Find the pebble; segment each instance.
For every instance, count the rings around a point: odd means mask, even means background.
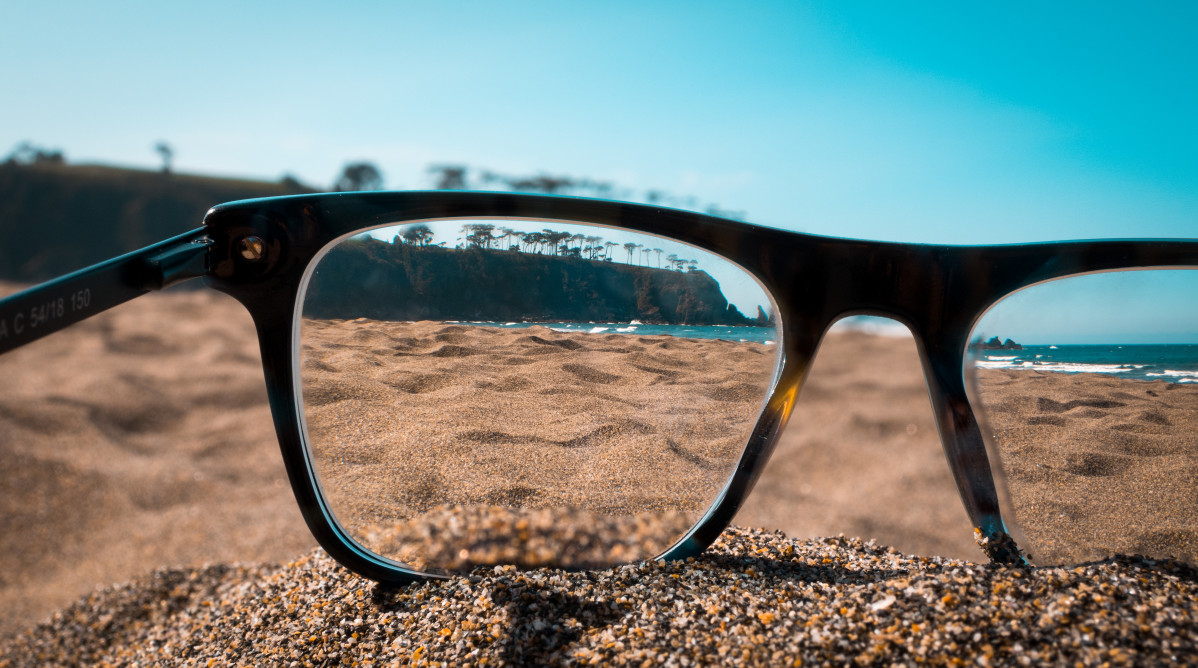
[[[784,535],[732,527],[700,557],[671,563],[646,562],[601,570],[571,571],[496,566],[402,588],[385,587],[350,574],[318,549],[287,565],[223,565],[158,571],[94,593],[21,634],[0,641],[0,666],[92,665],[281,666],[635,665],[639,666],[860,664],[867,665],[1138,665],[1171,663],[1198,665],[1198,568],[1182,562],[1120,557],[1073,567],[1034,568],[984,565],[948,559],[906,556],[873,543],[844,537],[798,540]]]

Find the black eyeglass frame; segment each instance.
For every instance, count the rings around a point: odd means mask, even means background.
[[[990,246],[927,245],[829,238],[758,226],[690,212],[615,201],[506,193],[435,191],[316,194],[240,201],[212,207],[199,229],[43,284],[0,300],[0,354],[143,294],[195,277],[244,304],[256,326],[272,415],[290,483],[306,523],[320,545],[341,564],[364,577],[395,585],[438,576],[411,570],[361,548],[340,526],[323,498],[305,440],[298,373],[300,297],[308,268],[325,248],[342,237],[384,226],[444,219],[536,219],[594,224],[636,231],[685,242],[725,258],[754,276],[776,302],[781,329],[782,369],[722,496],[690,531],[657,558],[668,561],[698,555],[730,524],[764,467],[789,416],[823,334],[836,320],[852,314],[893,318],[910,329],[918,347],[944,452],[980,547],[993,563],[1027,563],[1001,518],[1000,503],[983,436],[968,397],[965,361],[970,331],[989,307],[1020,288],[1071,275],[1123,269],[1198,267],[1198,240],[1083,241]]]

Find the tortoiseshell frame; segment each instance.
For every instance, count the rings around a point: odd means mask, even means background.
[[[374,227],[447,218],[514,218],[571,221],[623,228],[680,240],[726,258],[755,276],[775,300],[782,331],[783,369],[724,493],[693,529],[658,558],[677,559],[699,554],[728,526],[760,474],[789,415],[822,336],[832,323],[845,315],[864,314],[893,318],[910,328],[919,349],[945,454],[981,547],[993,562],[1023,563],[1023,556],[1005,527],[982,433],[967,398],[964,365],[968,334],[987,308],[1012,292],[1043,281],[1081,273],[1142,267],[1198,267],[1198,241],[1092,241],[1000,246],[944,246],[844,240],[773,229],[682,211],[621,202],[519,194],[438,191],[322,194],[232,202],[209,210],[202,229],[0,300],[0,325],[22,319],[22,332],[0,339],[0,353],[151,290],[201,274],[209,285],[236,298],[249,310],[257,328],[272,414],[291,484],[306,522],[323,549],[349,569],[379,582],[399,584],[433,576],[405,569],[358,546],[335,521],[320,492],[305,443],[297,366],[299,299],[309,264],[335,239]],[[95,291],[95,305],[80,313],[61,313],[30,334],[24,314],[85,288]],[[265,240],[265,253],[256,259],[243,256],[241,242],[249,236]]]

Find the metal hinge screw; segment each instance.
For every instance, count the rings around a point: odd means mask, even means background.
[[[261,259],[265,254],[265,244],[264,240],[256,236],[249,236],[241,239],[239,243],[239,249],[241,256],[247,260],[256,261]]]

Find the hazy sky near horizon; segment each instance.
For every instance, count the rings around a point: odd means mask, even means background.
[[[156,167],[155,142],[165,140],[176,150],[176,170],[276,179],[287,173],[326,188],[347,161],[369,160],[381,167],[389,188],[427,188],[429,163],[461,163],[508,173],[548,172],[616,181],[623,188],[664,190],[742,212],[752,222],[829,235],[908,241],[970,243],[1109,237],[1198,237],[1198,3],[1113,3],[657,2],[553,3],[412,2],[259,4],[216,1],[199,4],[121,2],[4,3],[0,8],[1,152],[24,140],[65,151],[69,161]]]
[[[980,319],[971,338],[977,341],[997,336],[1029,345],[1077,344],[1135,344],[1198,343],[1198,313],[1193,307],[1195,297],[1198,293],[1198,270],[1152,270],[1148,271],[1118,271],[1084,275],[1035,285],[1014,293],[998,303]]]

